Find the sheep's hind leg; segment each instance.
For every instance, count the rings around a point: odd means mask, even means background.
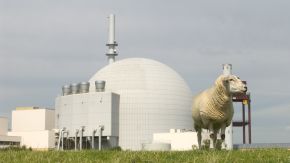
[[[214,130],[214,135],[213,142],[214,148],[217,148],[217,138],[218,130]]]
[[[196,126],[195,125],[195,129],[197,133],[198,142],[198,146],[200,150],[201,148],[201,142],[202,136],[201,135],[202,129],[200,127]]]

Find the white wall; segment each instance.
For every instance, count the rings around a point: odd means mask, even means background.
[[[12,111],[12,131],[15,132],[34,131],[50,130],[54,128],[54,110],[42,109],[34,109],[30,110],[16,110]]]
[[[7,133],[10,136],[20,136],[21,138],[21,145],[25,145],[26,147],[30,147],[34,149],[47,150],[45,149],[54,148],[55,146],[55,134],[53,130],[55,125],[55,112],[54,110],[46,109],[32,109],[30,110],[16,110],[12,111],[12,131]]]
[[[190,150],[194,149],[192,147],[194,144],[197,148],[198,147],[197,136],[196,132],[181,132],[179,133],[154,133],[153,136],[153,143],[167,143],[171,144],[171,150]]]
[[[21,142],[21,137],[17,136],[10,136],[4,135],[0,135],[0,142]]]
[[[11,136],[20,136],[21,138],[21,146],[24,145],[29,148],[30,147],[34,149],[41,149],[45,150],[47,149],[54,148],[55,147],[54,143],[55,143],[54,131],[50,130],[51,131],[47,130],[43,131],[38,131],[20,132],[8,132],[8,135]]]
[[[86,136],[91,136],[93,131],[93,130],[97,129],[99,125],[104,125],[103,136],[119,136],[119,103],[120,95],[110,92],[91,92],[89,93],[75,94],[71,95],[61,96],[56,98],[56,103],[55,107],[56,111],[56,126],[59,130],[65,127],[68,132],[69,130],[69,136],[74,138],[76,130],[81,128],[81,126],[86,126],[83,135]]]
[[[46,109],[45,112],[46,112],[45,117],[46,117],[45,120],[45,129],[47,130],[51,130],[55,128],[55,110],[50,110]]]
[[[177,150],[181,151],[188,150],[192,150],[194,145],[195,147],[193,148],[198,148],[197,132],[191,131],[183,131],[179,129],[170,129],[170,132],[168,133],[154,133],[153,136],[153,143],[167,143],[171,144],[171,150]],[[209,134],[210,133],[206,130],[203,130],[202,133],[202,145],[203,143],[204,145],[203,140],[210,139]]]
[[[4,117],[0,117],[0,135],[7,135],[8,129],[8,118]]]

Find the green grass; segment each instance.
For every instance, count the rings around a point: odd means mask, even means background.
[[[278,163],[281,162],[286,162],[290,163],[290,151],[283,149],[262,149],[260,150],[248,150],[240,151],[242,150],[224,151],[215,151],[201,150],[181,152],[147,152],[141,151],[137,152],[131,151],[90,151],[92,150],[84,151],[59,151],[42,151],[16,150],[6,150],[0,151],[0,162],[6,163],[10,162],[21,163],[34,163],[32,162],[42,163],[49,162],[47,163],[64,162],[116,162],[123,163],[127,162],[134,163],[142,162],[146,163],[161,162],[167,163],[192,162],[202,163],[213,162],[227,162],[231,163],[236,162],[236,163],[245,162],[254,162],[252,163],[261,162],[261,163],[268,162]]]

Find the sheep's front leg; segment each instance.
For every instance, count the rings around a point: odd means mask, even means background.
[[[225,135],[226,125],[224,122],[221,127],[221,140],[224,141],[225,139]]]
[[[222,124],[221,129],[221,135],[222,145],[222,149],[225,149],[226,148],[225,141],[225,136],[226,124],[224,124],[226,123]]]
[[[209,128],[210,137],[211,141],[210,139],[210,149],[213,149],[215,145],[213,144],[215,144],[215,140],[216,134],[214,133],[213,124],[211,123],[209,123],[209,127],[208,130]]]

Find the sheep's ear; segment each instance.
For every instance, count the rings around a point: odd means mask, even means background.
[[[225,76],[225,74],[222,78],[222,81],[225,83],[229,83],[230,76],[229,78],[229,76]]]
[[[219,76],[217,80],[215,82],[216,85],[223,84],[227,84],[229,79],[229,77],[224,75],[220,75],[222,76]]]

